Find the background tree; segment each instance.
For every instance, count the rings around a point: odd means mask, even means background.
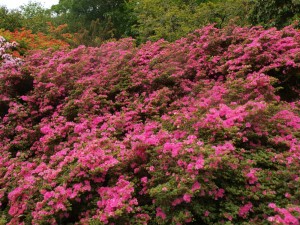
[[[250,0],[225,0],[221,1],[217,0],[215,1],[208,1],[199,5],[196,10],[196,21],[201,21],[201,25],[206,25],[211,23],[215,23],[217,27],[222,28],[232,23],[241,26],[249,25],[249,12],[251,9],[252,5]]]
[[[1,6],[3,7],[0,7],[0,28],[7,30],[14,31],[14,30],[22,27],[22,16],[19,10],[8,10],[5,6]]]
[[[274,26],[280,28],[290,24],[295,20],[299,20],[300,16],[300,0],[283,0],[285,1],[279,0],[255,0],[254,2],[252,11],[250,17],[250,21],[254,24],[258,24],[262,25],[266,27],[272,27]]]
[[[79,0],[75,1],[69,0],[60,0],[58,4],[53,6],[52,9],[57,15],[59,19],[60,18],[67,22],[69,26],[70,32],[76,32],[85,33],[91,35],[96,33],[91,30],[95,26],[91,23],[97,23],[103,33],[96,32],[97,34],[102,35],[101,39],[114,38],[119,38],[127,36],[132,36],[131,29],[133,21],[133,18],[130,11],[132,9],[127,5],[131,4],[127,1],[123,0],[109,1],[111,0]]]
[[[30,1],[28,4],[23,5],[19,8],[23,18],[22,25],[22,26],[27,29],[32,30],[33,33],[42,32],[47,33],[48,29],[47,22],[51,22],[53,19],[51,16],[51,11],[44,8],[42,4],[38,2],[34,2]]]
[[[243,26],[248,24],[248,12],[251,5],[249,0],[214,0],[210,1],[206,0],[199,1],[193,0],[168,0],[164,1],[154,0],[135,0],[134,9],[138,24],[134,27],[139,36],[140,41],[164,39],[169,41],[173,41],[205,25],[215,22],[217,27],[223,27],[232,21]]]
[[[144,0],[140,1],[136,1],[134,7],[134,11],[137,18],[138,24],[134,27],[141,41],[151,40],[153,41],[158,39],[163,38],[170,41],[174,41],[180,37],[184,34],[189,32],[193,29],[194,17],[194,13],[190,13],[194,10],[194,7],[189,7],[189,5],[181,1],[165,0],[167,1],[153,0]]]

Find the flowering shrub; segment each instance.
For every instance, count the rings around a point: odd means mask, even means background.
[[[48,35],[41,33],[34,34],[29,30],[23,29],[19,31],[17,30],[13,32],[6,30],[0,30],[0,34],[8,40],[11,41],[15,41],[20,44],[18,46],[14,51],[14,55],[18,56],[23,55],[29,51],[30,50],[43,49],[52,48],[57,49],[70,46],[69,45],[69,44],[62,40],[56,39],[49,35]],[[55,33],[53,26],[48,29],[51,29],[51,32]]]
[[[9,64],[18,65],[21,63],[21,59],[18,58],[13,56],[10,52],[18,46],[18,43],[14,41],[12,42],[8,42],[4,37],[0,36],[0,62],[2,66],[5,65]]]
[[[289,26],[280,31],[275,29],[265,30],[261,27],[247,28],[232,27],[225,29],[217,29],[210,25],[171,44],[162,40],[136,47],[133,39],[125,39],[95,48],[81,46],[72,50],[55,50],[39,51],[27,57],[26,62],[18,68],[1,67],[0,86],[1,105],[0,142],[0,199],[1,205],[0,218],[7,224],[217,224],[299,224],[300,188],[300,116],[299,86],[300,76],[300,33]]]
[[[277,207],[276,204],[270,202],[269,207],[273,209],[281,215],[276,215],[268,218],[268,219],[270,222],[274,222],[276,224],[299,224],[299,220],[293,215],[290,213],[295,212],[299,215],[300,215],[300,207],[288,207],[287,209],[283,208],[283,209]],[[282,217],[283,215],[283,219]]]

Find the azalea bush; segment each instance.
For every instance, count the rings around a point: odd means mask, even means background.
[[[17,67],[0,67],[0,74],[0,152],[0,217],[4,224],[210,224],[283,224],[298,225],[300,217],[300,103],[299,99],[300,69],[300,32],[290,27],[280,30],[257,27],[250,28],[230,27],[223,29],[207,26],[173,43],[164,41],[148,42],[137,48],[133,39],[125,39],[105,44],[98,48],[81,46],[75,49],[37,51],[28,56],[23,64]]]
[[[57,49],[69,47],[69,45],[66,41],[62,40],[63,36],[59,39],[52,36],[41,33],[34,34],[31,30],[27,30],[23,28],[24,29],[18,30],[16,30],[13,32],[6,30],[0,29],[0,35],[4,37],[6,39],[11,42],[17,42],[18,44],[14,50],[13,54],[16,56],[23,56],[31,50],[42,49],[52,48]],[[57,28],[55,29],[53,25],[49,24],[49,28],[52,34],[55,35],[57,34]],[[71,39],[71,37],[67,34],[62,34],[67,37]]]
[[[18,47],[19,44],[16,42],[15,41],[11,42],[7,41],[3,36],[0,36],[0,66],[3,66],[9,64],[17,66],[21,64],[21,59],[17,57],[16,57],[12,54],[14,50]]]

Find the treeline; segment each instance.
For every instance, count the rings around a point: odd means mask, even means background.
[[[45,9],[40,3],[32,2],[15,10],[9,10],[4,7],[0,7],[0,27],[5,30],[13,31],[23,28],[30,30],[34,33],[42,32],[46,34],[52,33],[53,29],[49,29],[49,22],[56,27],[67,24],[63,32],[72,34],[75,38],[71,44],[76,45],[82,44],[94,46],[111,39],[119,39],[125,37],[134,37],[140,42],[144,42],[148,40],[154,41],[162,38],[169,41],[173,41],[191,32],[208,24],[214,23],[219,28],[232,24],[243,26],[261,25],[265,27],[274,27],[281,28],[298,20],[300,15],[300,0],[187,0],[117,0],[113,1],[109,0],[60,0],[59,4],[55,5],[50,9]]]

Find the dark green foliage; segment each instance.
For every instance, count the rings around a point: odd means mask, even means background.
[[[13,31],[18,28],[21,28],[22,26],[21,20],[22,16],[20,12],[21,11],[13,10],[9,11],[6,7],[2,6],[1,8],[0,6],[0,28],[7,30]]]
[[[120,38],[126,36],[130,36],[131,34],[132,17],[130,15],[130,8],[127,1],[121,0],[114,1],[104,0],[80,0],[76,1],[68,0],[60,0],[59,4],[52,7],[52,10],[61,18],[70,25],[70,31],[74,32],[87,33],[84,35],[94,38],[98,37],[101,39]],[[95,23],[98,25],[98,31],[95,27]]]
[[[254,3],[250,18],[251,22],[254,24],[260,24],[266,27],[271,27],[275,26],[276,27],[281,28],[289,24],[300,17],[300,0],[256,0]]]

